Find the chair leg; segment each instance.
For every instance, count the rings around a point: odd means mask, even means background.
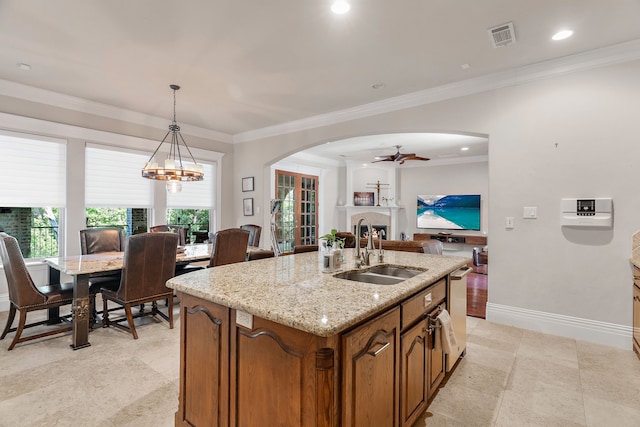
[[[89,298],[90,304],[90,309],[89,330],[93,330],[97,318],[96,299],[96,294],[91,294]]]
[[[129,327],[133,335],[134,339],[138,339],[138,336],[135,327],[130,304],[126,304],[125,306],[125,310]]]
[[[110,324],[109,317],[108,319],[109,314],[107,304],[108,306],[108,300],[104,296],[102,297],[103,303],[103,318],[102,323],[103,323],[102,327],[105,328],[109,326]]]
[[[26,323],[26,318],[27,312],[22,310],[21,309],[20,314],[19,323],[16,331],[15,336],[12,342],[8,348],[8,351],[12,350],[14,347],[19,341],[19,339],[22,333]]]
[[[0,340],[5,338],[5,337],[10,330],[14,320],[16,312],[16,307],[12,304],[10,304],[10,311],[8,317],[6,326],[0,338]]]
[[[173,329],[174,324],[173,323],[173,311],[174,301],[172,296],[170,299],[169,297],[169,305],[168,309],[169,323],[170,329]]]

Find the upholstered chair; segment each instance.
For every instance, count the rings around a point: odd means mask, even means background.
[[[258,225],[250,224],[244,224],[246,225],[241,225],[241,229],[249,231],[249,235],[248,246],[259,247],[260,243],[261,231],[262,227]]]
[[[158,315],[169,322],[169,327],[173,329],[173,290],[166,287],[165,283],[174,276],[178,242],[178,235],[171,233],[142,233],[128,238],[125,245],[122,274],[119,286],[116,290],[102,289],[103,309],[103,327],[115,326],[119,328],[132,333],[134,339],[138,338],[131,307],[147,303],[152,303],[151,312],[141,311],[135,317],[147,315]],[[108,301],[121,305],[125,311],[125,317],[113,320],[109,319]],[[158,308],[157,300],[164,300],[168,302],[168,314],[162,313]],[[120,324],[126,320],[129,327]]]
[[[179,236],[178,245],[182,246],[186,244],[185,231],[183,227],[174,225],[160,225],[156,226],[150,227],[150,232],[165,232],[174,233]],[[180,264],[176,265],[174,273],[176,276],[203,269],[203,267],[191,264]]]
[[[248,252],[247,257],[247,261],[251,261],[260,259],[271,258],[275,256],[275,254],[273,250],[263,249],[253,249]]]
[[[428,243],[423,246],[423,252],[427,254],[436,254],[441,255],[443,252],[443,244],[441,241],[437,240],[433,239],[435,240],[430,240]]]
[[[294,254],[309,252],[318,251],[319,249],[318,245],[295,245],[293,250]]]
[[[344,248],[355,248],[355,234],[350,232],[337,232],[335,236],[340,239],[344,239]]]
[[[25,337],[22,337],[23,329],[46,324],[47,320],[26,324],[27,312],[56,308],[71,303],[73,298],[73,283],[53,284],[37,287],[34,283],[28,271],[16,239],[3,232],[0,232],[0,255],[7,280],[9,295],[9,313],[6,325],[0,339],[4,339],[8,333],[15,332],[15,336],[7,350],[12,350],[16,344],[47,336],[71,331],[72,327],[68,325]],[[17,328],[11,328],[17,310],[20,314],[19,321]]]
[[[81,251],[81,255],[88,255],[109,252],[123,252],[125,245],[125,237],[123,229],[115,227],[100,227],[96,228],[84,229],[79,232]],[[103,288],[115,290],[119,286],[120,278],[120,272],[111,272],[109,273],[98,273],[90,276],[89,281],[90,309],[90,329],[94,326],[97,318],[96,299],[96,295]]]
[[[175,233],[179,236],[178,245],[183,247],[186,243],[186,239],[185,230],[182,226],[172,225],[168,225],[159,225],[150,227],[150,232],[170,232]]]
[[[125,238],[123,230],[121,228],[111,227],[100,227],[80,230],[80,236],[81,254],[89,254],[109,252],[121,252],[124,250],[125,242]]]
[[[245,261],[247,254],[249,231],[238,228],[229,228],[231,229],[220,230],[213,235],[212,244],[212,251],[210,261],[208,267],[212,267]]]

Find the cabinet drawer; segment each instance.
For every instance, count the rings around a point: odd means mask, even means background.
[[[446,293],[446,279],[442,279],[433,285],[401,304],[402,310],[402,328],[408,326],[416,320],[424,316],[423,315],[445,299]]]

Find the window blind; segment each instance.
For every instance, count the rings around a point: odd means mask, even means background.
[[[141,170],[148,159],[148,155],[108,148],[100,148],[94,145],[85,147],[85,206],[90,207],[148,208],[152,207],[152,181],[141,176]]]
[[[2,162],[0,169],[0,207],[64,207],[66,203],[66,141],[37,139],[31,136],[11,133],[2,131],[0,135],[0,158]]]
[[[215,198],[215,185],[217,169],[215,164],[203,164],[204,180],[195,182],[183,182],[181,192],[177,193],[167,193],[167,208],[193,209],[213,209]]]

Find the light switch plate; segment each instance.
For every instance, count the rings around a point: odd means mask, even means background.
[[[505,222],[505,228],[508,229],[513,229],[514,227],[514,217],[506,217]]]
[[[242,326],[246,328],[251,329],[253,328],[253,317],[251,314],[241,311],[237,310],[236,313],[236,324]]]
[[[528,219],[536,219],[537,217],[537,207],[524,207],[523,214],[523,218]]]

